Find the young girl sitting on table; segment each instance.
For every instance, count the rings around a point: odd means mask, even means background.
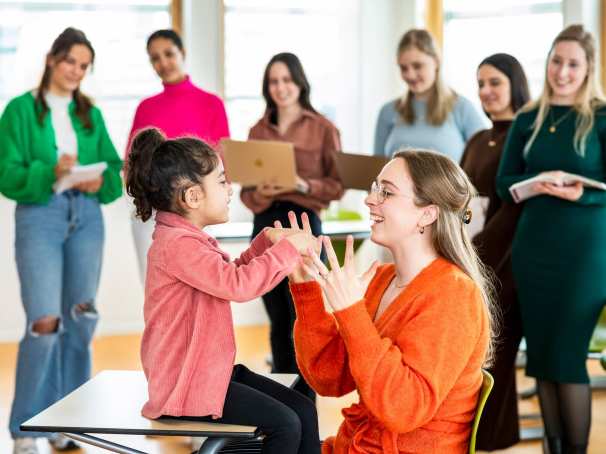
[[[153,419],[164,416],[256,426],[264,435],[262,453],[320,453],[316,408],[307,397],[234,363],[235,343],[230,301],[244,302],[263,295],[281,281],[299,262],[301,253],[316,244],[313,235],[291,229],[267,228],[256,237],[248,249],[234,262],[220,249],[216,240],[203,231],[204,226],[228,222],[228,206],[232,193],[220,160],[210,147],[202,141],[191,138],[168,140],[156,129],[145,129],[134,138],[129,159],[126,186],[135,203],[137,215],[144,221],[149,220],[153,209],[157,211],[153,242],[148,254],[144,309],[145,325],[141,348],[141,359],[148,382],[149,399],[142,409],[142,415]]]

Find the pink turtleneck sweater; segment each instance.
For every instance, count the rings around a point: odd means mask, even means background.
[[[169,84],[163,83],[164,91],[141,102],[137,108],[129,137],[125,158],[126,163],[131,141],[139,130],[149,127],[157,127],[169,138],[174,138],[182,136],[194,136],[203,140],[215,147],[221,138],[229,137],[229,131],[227,118],[223,102],[218,96],[207,92],[194,85],[188,75],[185,80],[176,84]]]

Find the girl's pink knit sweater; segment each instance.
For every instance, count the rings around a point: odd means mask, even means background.
[[[148,256],[144,310],[145,326],[141,347],[141,360],[148,383],[149,398],[141,413],[148,418],[157,418],[162,415],[181,416],[221,416],[235,357],[235,343],[230,301],[245,302],[264,294],[280,282],[297,265],[299,253],[285,238],[273,245],[263,232],[254,239],[249,247],[235,262],[230,262],[228,255],[219,248],[216,240],[179,215],[167,212],[157,212],[152,244]]]

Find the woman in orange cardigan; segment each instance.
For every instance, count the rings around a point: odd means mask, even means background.
[[[328,238],[323,238],[332,270],[328,270],[315,253],[290,276],[297,317],[294,333],[298,365],[306,380],[322,396],[341,396],[355,390],[361,395],[359,402],[342,411],[344,420],[336,436],[327,439],[323,447],[323,454],[400,453],[466,453],[482,379],[481,369],[489,350],[491,325],[489,284],[464,227],[471,217],[468,205],[475,192],[464,172],[449,158],[433,152],[408,150],[397,154],[381,171],[366,201],[373,222],[371,240],[389,249],[394,258],[395,264],[379,266],[375,263],[359,278],[356,274],[353,255],[353,238],[347,238],[345,265],[340,267]],[[322,293],[333,313],[325,311]],[[296,226],[297,221],[292,214],[290,223]],[[309,231],[307,220],[303,217],[303,226]]]

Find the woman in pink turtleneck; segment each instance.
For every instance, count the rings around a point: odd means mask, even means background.
[[[193,136],[203,140],[215,148],[221,138],[229,137],[228,123],[223,101],[217,96],[207,92],[194,85],[184,70],[185,51],[180,36],[172,30],[158,30],[150,35],[147,41],[147,50],[153,68],[162,80],[164,91],[142,101],[137,108],[128,141],[124,162],[128,162],[131,141],[138,131],[150,127],[159,128],[168,139],[184,136]],[[146,256],[152,240],[153,222],[143,223],[133,215],[131,224],[137,255],[141,280],[145,282],[146,270]]]

